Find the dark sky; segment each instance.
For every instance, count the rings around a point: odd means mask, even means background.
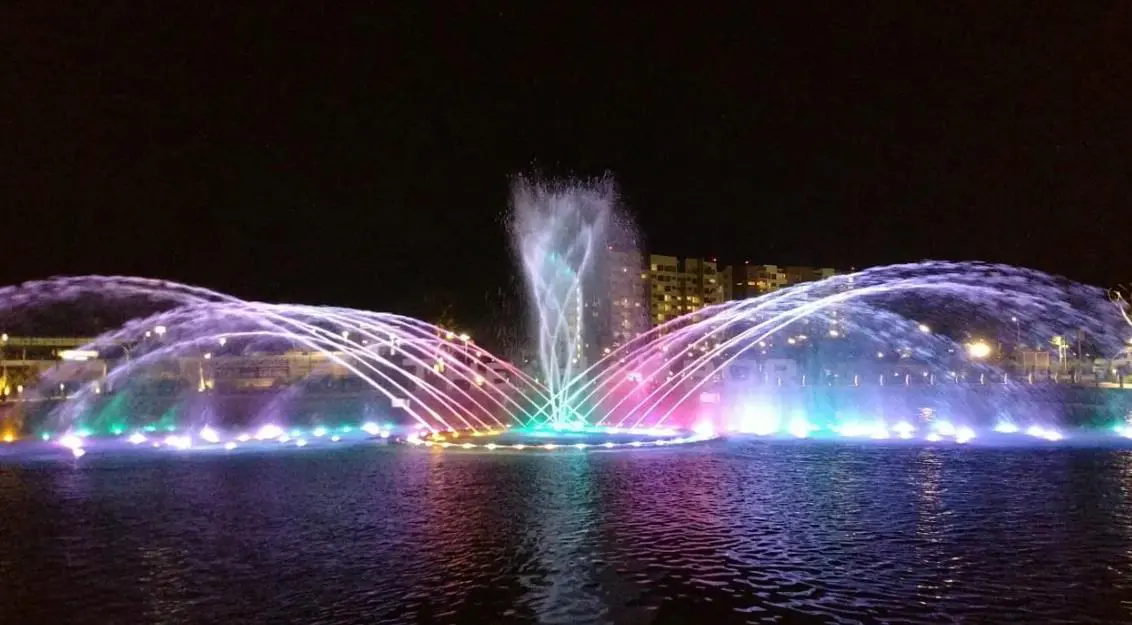
[[[613,173],[653,251],[742,261],[857,266],[930,258],[979,259],[1027,265],[1096,283],[1132,281],[1132,5],[1127,2],[939,2],[828,3],[808,12],[797,2],[748,2],[731,11],[710,9],[716,3],[651,3],[648,11],[523,2],[495,9],[399,1],[334,13],[314,2],[299,10],[276,3],[59,2],[6,3],[0,11],[0,200],[4,213],[0,281],[8,283],[60,273],[129,273],[198,283],[252,298],[338,304],[430,314],[447,302],[468,318],[486,314],[490,295],[512,274],[502,226],[509,176],[534,169],[551,175]]]

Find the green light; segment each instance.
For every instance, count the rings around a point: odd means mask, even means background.
[[[51,434],[47,432],[45,432],[41,434],[41,438],[43,441],[47,441],[51,439]]]
[[[143,427],[143,430],[147,432],[154,432],[157,428],[156,424],[151,423]]]
[[[88,428],[82,428],[76,431],[76,435],[81,438],[89,437],[93,433]]]
[[[340,427],[340,431],[344,433],[348,433],[353,431],[352,427],[348,425],[347,425]]]
[[[297,438],[301,436],[302,434],[302,430],[297,428],[295,428],[290,431],[289,435],[293,438]]]
[[[116,425],[111,427],[111,433],[116,436],[123,434],[124,429],[121,425]]]
[[[173,432],[176,430],[176,426],[174,424],[170,424],[165,427],[166,432]]]

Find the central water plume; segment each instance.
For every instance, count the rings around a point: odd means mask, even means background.
[[[600,267],[606,251],[614,242],[622,243],[620,234],[631,230],[627,221],[615,215],[616,191],[609,178],[584,181],[540,182],[519,178],[513,183],[511,226],[514,247],[524,273],[540,377],[549,392],[550,400],[542,419],[554,425],[574,424],[583,421],[569,400],[571,386],[577,373],[585,369],[587,340],[594,329],[587,326],[587,306],[601,295]]]

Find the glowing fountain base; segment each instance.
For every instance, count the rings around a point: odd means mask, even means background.
[[[409,444],[434,448],[495,451],[531,451],[627,449],[681,445],[702,442],[718,438],[713,431],[695,431],[671,428],[621,428],[571,424],[569,425],[541,426],[513,429],[478,431],[452,431],[424,434],[406,439]]]
[[[0,458],[13,457],[24,459],[46,459],[62,455],[78,458],[88,455],[161,453],[231,453],[249,451],[276,451],[290,449],[308,449],[331,448],[354,444],[393,442],[396,438],[391,426],[367,422],[360,425],[297,427],[284,428],[273,423],[246,430],[220,430],[207,426],[190,429],[165,429],[159,432],[154,428],[137,429],[127,433],[98,433],[83,429],[53,433],[44,433],[37,437],[20,439],[4,436],[4,445],[0,446]]]

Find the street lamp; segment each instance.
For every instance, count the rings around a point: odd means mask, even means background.
[[[991,346],[984,341],[980,340],[967,345],[967,354],[974,359],[979,360],[985,359],[991,354],[992,350]]]

